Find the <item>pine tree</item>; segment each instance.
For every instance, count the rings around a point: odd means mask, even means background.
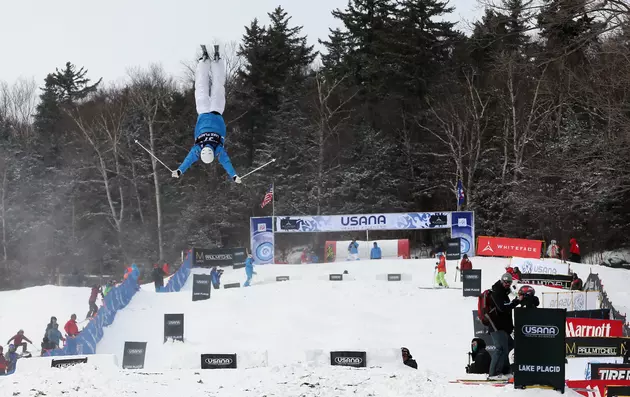
[[[238,55],[243,57],[245,65],[239,76],[239,84],[245,89],[241,90],[239,101],[246,105],[247,113],[239,123],[247,132],[246,145],[248,152],[248,163],[252,165],[255,160],[255,153],[256,147],[267,143],[269,131],[271,125],[270,114],[278,110],[283,96],[291,93],[294,87],[302,81],[307,74],[307,70],[317,54],[313,52],[313,46],[306,45],[306,36],[300,36],[302,27],[289,27],[290,18],[282,8],[278,7],[273,12],[268,14],[271,20],[270,27],[259,26],[258,20],[254,20],[246,30],[243,42],[239,49]]]

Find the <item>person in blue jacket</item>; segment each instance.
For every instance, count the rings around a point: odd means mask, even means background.
[[[373,248],[371,249],[370,258],[371,259],[381,259],[381,254],[382,256],[381,250],[380,246],[379,248],[377,242],[374,242],[373,244]]]
[[[349,245],[348,247],[349,257],[348,255],[348,260],[359,260],[359,253],[358,251],[359,245],[356,241],[356,239],[353,239]]]
[[[252,254],[249,254],[248,257],[245,262],[245,269],[247,277],[247,279],[245,283],[244,282],[244,287],[246,287],[250,286],[250,281],[251,283],[252,276],[256,274],[253,269],[254,267],[254,262]]]
[[[225,93],[226,72],[225,64],[220,58],[217,45],[215,48],[214,60],[210,62],[206,47],[202,46],[203,53],[196,67],[195,80],[195,100],[198,117],[194,132],[194,145],[180,166],[172,172],[172,177],[178,178],[200,159],[206,164],[211,164],[216,157],[229,176],[237,183],[241,183],[241,180],[237,174],[224,147],[226,132],[226,126],[222,115],[224,111],[226,102]],[[212,70],[212,85],[210,90],[210,72]]]
[[[215,267],[213,267],[210,273],[211,277],[211,281],[214,289],[219,289],[220,287],[220,280],[223,273],[223,269],[217,269],[216,265]]]
[[[56,323],[48,330],[47,335],[47,337],[49,341],[49,344],[51,348],[55,349],[59,348],[60,342],[62,340],[66,340],[58,329],[58,324]]]

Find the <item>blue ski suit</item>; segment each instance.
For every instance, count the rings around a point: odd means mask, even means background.
[[[252,277],[254,273],[253,268],[254,263],[253,258],[248,257],[245,262],[245,270],[247,278],[245,284],[244,282],[244,287],[246,287],[250,286],[250,284]]]
[[[226,133],[226,127],[222,115],[213,113],[204,113],[198,115],[197,122],[194,133],[195,143],[186,157],[178,169],[184,174],[193,164],[199,160],[202,147],[207,145],[212,147],[215,156],[224,168],[229,176],[232,178],[236,176],[236,172],[227,153],[223,147]]]

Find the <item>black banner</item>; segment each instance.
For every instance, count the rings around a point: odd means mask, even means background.
[[[612,385],[614,386],[606,386],[606,397],[630,397],[630,386],[616,386]]]
[[[211,276],[208,274],[193,274],[192,301],[205,300],[210,299],[211,295]]]
[[[521,308],[515,309],[514,352],[515,361],[514,388],[522,388],[529,386],[550,386],[564,394],[565,384],[565,333],[566,313],[565,309]]]
[[[174,340],[180,341],[184,342],[184,314],[164,314],[164,343],[170,338]]]
[[[224,289],[236,288],[240,288],[240,283],[232,283],[228,284],[224,284]]]
[[[463,290],[463,296],[468,297],[472,296],[477,297],[481,294],[482,291],[481,286],[482,282],[481,273],[481,269],[473,269],[469,270],[465,270],[462,272]]]
[[[341,274],[329,274],[329,281],[342,281],[343,279],[343,275]]]
[[[576,337],[572,338],[566,338],[566,357],[624,357],[628,355],[628,348],[627,344],[628,338],[614,337],[613,338],[607,337]]]
[[[290,277],[288,276],[277,276],[276,279],[276,281],[280,282],[281,281],[289,281],[290,279]]]
[[[606,320],[610,319],[610,309],[597,309],[593,310],[568,311],[567,312],[567,318],[580,318],[599,319]]]
[[[589,363],[590,367],[591,379],[594,380],[630,380],[630,364],[606,363]]]
[[[88,357],[83,358],[61,359],[53,359],[51,363],[51,368],[61,368],[73,366],[77,364],[84,364],[88,362]]]
[[[146,352],[146,342],[125,342],[122,367],[125,369],[144,369],[144,364]]]
[[[520,282],[523,284],[544,285],[552,285],[559,286],[563,288],[569,288],[571,284],[572,280],[572,276],[564,275],[538,274],[529,273],[527,274],[522,274]]]
[[[401,281],[402,277],[401,278],[401,274],[388,274],[387,276],[387,280],[390,281]]]
[[[461,238],[452,238],[447,240],[446,255],[446,259],[449,260],[457,260],[461,259]]]
[[[366,352],[354,351],[334,351],[330,353],[331,365],[336,366],[365,367],[366,367]]]
[[[607,386],[606,389],[606,396],[609,397],[626,397],[630,396],[630,386],[616,386],[612,385],[614,386]]]
[[[201,354],[201,369],[237,369],[237,354]]]
[[[478,316],[477,310],[472,310],[473,318],[474,338],[480,338],[484,340],[487,346],[493,345],[492,339],[489,333],[489,327],[484,325],[480,320]]]
[[[244,265],[247,256],[246,248],[221,248],[205,249],[193,248],[193,266],[196,267],[230,266],[240,265]]]

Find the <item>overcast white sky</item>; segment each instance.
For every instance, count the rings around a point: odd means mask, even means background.
[[[311,44],[317,44],[317,38],[327,38],[329,27],[337,27],[337,22],[331,15],[331,10],[347,7],[347,0],[230,0],[223,2],[215,0],[108,0],[102,1],[58,0],[0,0],[0,79],[11,83],[21,76],[34,77],[41,87],[46,74],[60,68],[68,61],[87,68],[92,81],[102,77],[106,83],[125,79],[129,67],[145,67],[152,63],[161,63],[166,71],[176,76],[184,76],[182,62],[194,60],[199,44],[210,44],[217,42],[239,41],[244,33],[244,26],[256,17],[264,24],[268,23],[267,13],[280,4],[292,17],[293,25],[301,25]],[[451,20],[474,20],[481,14],[475,0],[450,0],[456,8]],[[468,30],[463,24],[459,29]]]

